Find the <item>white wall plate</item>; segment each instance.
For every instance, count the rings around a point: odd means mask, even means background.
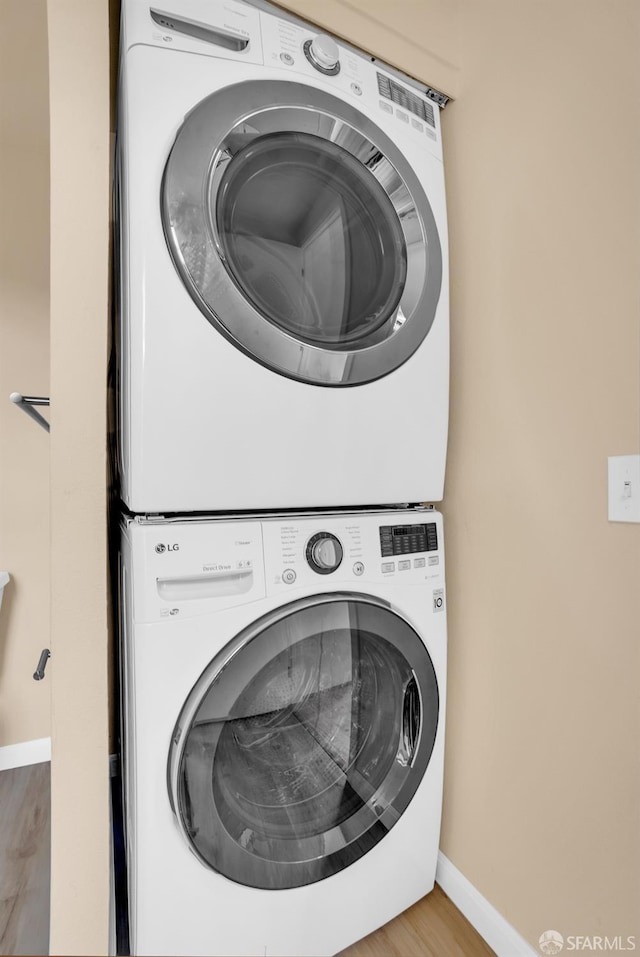
[[[614,456],[608,457],[608,521],[640,523],[640,454],[634,455]]]

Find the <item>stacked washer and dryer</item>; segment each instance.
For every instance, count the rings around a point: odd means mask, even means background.
[[[117,166],[120,251],[119,406],[121,687],[125,822],[131,954],[334,955],[430,892],[435,878],[442,794],[446,660],[446,618],[442,515],[421,503],[442,499],[448,420],[448,288],[445,196],[438,108],[418,83],[261,0],[166,0],[162,10],[143,0],[123,0]]]

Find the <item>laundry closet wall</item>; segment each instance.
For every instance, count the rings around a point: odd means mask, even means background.
[[[49,395],[49,122],[46,0],[2,0],[0,28],[0,341],[0,569],[9,571],[13,579],[5,589],[0,619],[0,748],[50,736],[50,683],[35,683],[32,678],[41,649],[49,645],[49,436],[8,400],[10,392]]]
[[[111,176],[110,43],[109,4],[106,0],[48,0],[51,156],[51,390],[54,425],[51,432],[52,740],[51,954],[107,954],[108,945],[109,887],[109,813],[108,678],[110,658],[108,641],[106,383],[109,317]]]
[[[552,928],[565,935],[640,935],[640,781],[638,759],[638,680],[640,660],[640,526],[607,522],[607,455],[640,452],[640,5],[634,0],[462,0],[460,7],[461,96],[446,111],[444,134],[451,240],[452,312],[452,409],[445,505],[451,659],[445,813],[442,848],[461,871],[536,948],[541,933]]]

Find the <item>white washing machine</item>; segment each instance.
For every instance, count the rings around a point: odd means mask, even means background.
[[[387,67],[275,9],[227,0],[164,0],[161,11],[146,0],[124,0],[118,140],[121,279],[120,388],[122,499],[132,512],[268,509],[436,501],[442,498],[448,423],[448,289],[446,212],[439,111],[421,87]]]
[[[124,763],[131,953],[154,955],[332,955],[394,917],[433,888],[439,839],[443,774],[446,654],[445,581],[441,515],[435,511],[408,511],[323,513],[224,520],[124,520],[122,540]]]

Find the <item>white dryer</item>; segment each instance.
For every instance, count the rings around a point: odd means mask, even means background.
[[[446,655],[446,625],[441,515],[431,510],[335,513],[171,522],[138,518],[124,521],[122,539],[124,758],[126,825],[132,955],[332,955],[386,922],[433,889],[439,840],[443,771]]]
[[[121,259],[121,494],[131,512],[150,512],[281,508],[433,501],[442,498],[448,423],[448,287],[446,214],[439,109],[414,82],[278,10],[229,0],[162,0],[161,11],[149,0],[124,0],[118,138]]]

